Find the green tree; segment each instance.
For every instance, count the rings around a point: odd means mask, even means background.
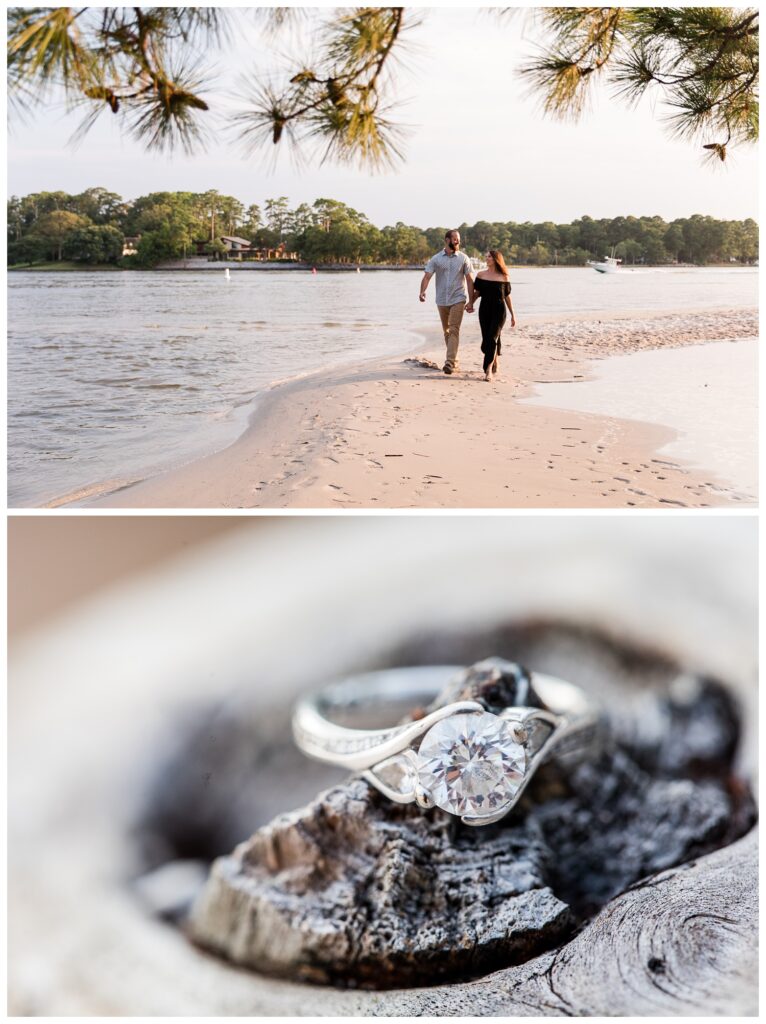
[[[75,261],[94,264],[106,264],[115,263],[122,257],[123,241],[123,233],[114,226],[102,224],[93,224],[75,230],[68,239],[66,245],[68,255]]]
[[[535,232],[536,240],[545,245],[551,251],[557,248],[561,244],[558,227],[551,222],[543,222],[535,225]]]
[[[385,228],[382,233],[382,253],[385,261],[396,264],[415,263],[425,261],[431,254],[426,238],[418,228],[398,222],[393,228]]]
[[[226,245],[219,239],[217,239],[207,243],[205,246],[205,251],[210,259],[214,261],[219,261],[226,260],[228,252]]]
[[[435,227],[427,228],[424,233],[428,244],[429,251],[429,255],[444,247],[444,240],[447,227]]]
[[[56,211],[66,211],[77,214],[87,215],[86,211],[81,210],[78,203],[78,198],[62,191],[33,193],[23,197],[11,197],[8,203],[8,218],[9,238],[20,239],[21,235],[35,225],[40,218],[49,213]]]
[[[163,261],[180,258],[184,255],[192,241],[190,234],[183,229],[179,229],[178,225],[168,224],[142,234],[137,247],[137,254],[134,258],[136,266],[148,268],[155,266]]]
[[[644,254],[643,246],[637,241],[629,238],[618,243],[615,249],[615,255],[627,263],[635,264],[641,261]]]
[[[643,261],[651,265],[661,265],[669,262],[669,255],[661,239],[656,237],[650,237],[641,245],[642,251]]]
[[[183,193],[153,193],[135,200],[126,221],[126,234],[140,235],[137,256],[132,258],[136,265],[144,267],[154,266],[163,260],[186,256],[196,240],[204,240],[207,228],[206,217],[208,208],[197,194]]]
[[[541,242],[537,242],[529,249],[527,257],[528,261],[535,265],[548,265],[551,261],[551,251]]]
[[[8,242],[19,241],[23,235],[24,225],[22,203],[21,199],[16,196],[11,196],[7,202],[7,222]]]
[[[467,232],[467,237],[463,241],[482,253],[494,245],[496,232],[494,225],[486,221],[479,221],[470,228]]]
[[[137,266],[153,266],[165,260],[187,255],[194,242],[213,241],[209,252],[224,255],[220,235],[225,231],[244,232],[258,246],[273,248],[283,241],[290,251],[299,251],[308,262],[421,263],[443,246],[444,228],[421,228],[400,222],[379,230],[365,215],[337,199],[321,198],[291,210],[287,196],[267,201],[272,228],[259,226],[255,232],[248,229],[263,223],[259,205],[252,204],[246,211],[239,200],[212,190],[204,193],[180,192],[154,192],[127,202],[103,189],[89,189],[75,196],[59,191],[9,197],[8,204],[8,262],[31,263],[47,258],[73,258],[92,263],[118,259],[124,234],[141,236],[138,256],[126,260]],[[754,220],[724,221],[700,215],[667,223],[659,216],[628,216],[596,220],[586,216],[567,224],[496,222],[458,225],[469,252],[480,252],[491,246],[501,248],[509,262],[556,263],[575,266],[604,255],[614,245],[625,262],[660,264],[677,260],[703,265],[721,261],[756,262],[758,258],[758,225]],[[108,224],[97,224],[79,211],[88,209],[99,217],[112,217]]]
[[[577,245],[597,257],[603,257],[609,247],[606,232],[601,222],[597,222],[589,216],[584,216],[572,224],[576,231]]]
[[[682,262],[684,258],[684,248],[685,242],[683,230],[683,222],[680,220],[676,220],[668,225],[663,237],[663,244],[670,257],[676,261]]]
[[[207,221],[207,232],[209,240],[213,241],[217,236],[223,233],[223,227],[222,223],[225,219],[225,206],[222,202],[223,198],[217,190],[209,190],[197,198],[198,202],[194,204],[196,213]]]
[[[265,212],[266,224],[271,231],[281,238],[288,227],[289,221],[289,201],[288,197],[283,196],[276,199],[270,199],[266,200],[264,208]]]
[[[45,259],[48,250],[45,242],[33,233],[29,233],[19,240],[10,242],[8,246],[8,262],[10,266],[21,264],[32,264]]]
[[[314,224],[316,217],[316,211],[308,204],[302,203],[292,212],[291,223],[292,232],[297,235],[301,233]]]
[[[262,225],[262,212],[260,206],[256,204],[251,204],[245,211],[242,229],[246,236],[251,239],[255,236]]]
[[[683,221],[684,250],[687,261],[701,265],[720,258],[720,251],[722,240],[722,235],[713,219],[700,215],[695,215]]]
[[[85,216],[95,224],[101,225],[119,221],[124,216],[126,208],[122,197],[101,187],[93,187],[71,198],[76,208],[75,212]]]
[[[245,218],[245,209],[243,204],[235,198],[230,196],[222,196],[219,204],[221,233],[225,233],[230,236],[235,234]]]
[[[86,219],[74,213],[63,210],[54,210],[45,214],[36,221],[33,234],[47,251],[51,259],[58,261],[64,259],[64,248],[77,230],[87,225]]]
[[[740,249],[738,256],[741,262],[748,263],[754,263],[758,261],[759,251],[759,233],[757,224],[752,218],[747,218],[741,225],[742,229],[739,243]]]
[[[576,247],[567,250],[563,261],[566,265],[573,266],[583,266],[592,255],[586,250],[580,247]]]

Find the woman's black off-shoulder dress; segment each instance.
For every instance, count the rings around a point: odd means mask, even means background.
[[[506,309],[505,298],[511,294],[511,284],[507,281],[496,281],[475,277],[474,287],[481,297],[478,314],[482,335],[481,350],[484,354],[483,368],[486,373],[501,350],[501,331],[506,319]]]

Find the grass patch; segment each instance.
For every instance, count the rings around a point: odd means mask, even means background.
[[[111,264],[85,264],[72,261],[54,261],[30,264],[25,263],[9,265],[8,271],[48,271],[71,272],[98,271],[120,271],[126,268]]]

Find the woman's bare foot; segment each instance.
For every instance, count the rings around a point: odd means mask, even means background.
[[[484,378],[485,382],[490,382],[491,380],[490,372],[486,371]]]

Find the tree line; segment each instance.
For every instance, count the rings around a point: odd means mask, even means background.
[[[8,257],[10,266],[69,260],[86,265],[111,265],[149,269],[165,261],[193,256],[201,247],[212,258],[222,255],[221,236],[240,236],[262,250],[283,246],[310,264],[421,264],[442,246],[446,228],[458,227],[466,252],[478,256],[490,248],[500,248],[510,264],[579,266],[612,252],[627,264],[659,265],[677,263],[700,265],[734,262],[750,265],[758,260],[758,224],[753,220],[720,220],[700,214],[667,222],[658,216],[599,218],[584,216],[567,224],[483,221],[423,228],[402,223],[378,228],[364,214],[337,200],[323,198],[293,208],[285,196],[246,206],[236,198],[211,190],[203,193],[157,192],[128,201],[104,188],[90,188],[81,193],[41,192],[8,200]],[[123,256],[125,238],[138,238],[135,255]]]

